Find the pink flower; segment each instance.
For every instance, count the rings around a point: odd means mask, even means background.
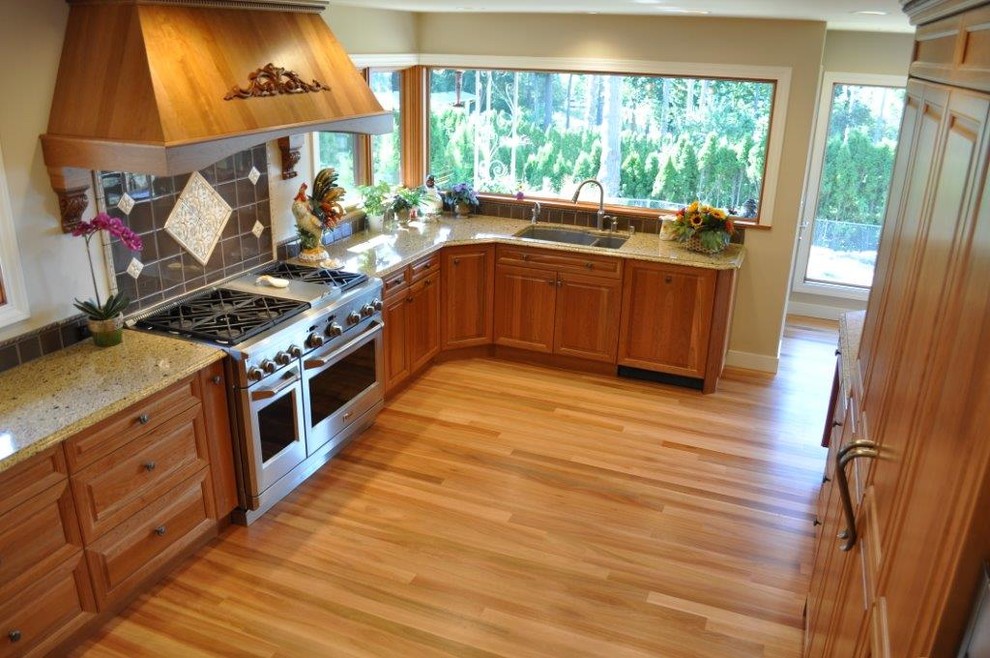
[[[523,191],[519,190],[515,195],[515,197],[517,200],[521,200],[524,198],[524,194]]]

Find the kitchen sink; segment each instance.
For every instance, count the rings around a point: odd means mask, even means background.
[[[585,246],[601,247],[611,249],[616,249],[622,246],[627,240],[626,236],[611,235],[571,228],[530,225],[514,234],[514,237]]]

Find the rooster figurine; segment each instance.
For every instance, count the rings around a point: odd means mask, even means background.
[[[324,232],[337,226],[344,214],[340,201],[345,193],[344,189],[336,186],[337,174],[331,167],[319,172],[314,181],[313,196],[307,196],[308,185],[303,182],[290,208],[295,218],[302,248],[299,258],[305,261],[322,261],[328,259],[329,255],[323,247],[322,237]]]

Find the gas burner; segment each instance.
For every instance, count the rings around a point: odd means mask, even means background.
[[[368,276],[364,274],[338,270],[314,268],[283,262],[278,262],[261,273],[276,277],[291,280],[299,280],[307,282],[333,286],[337,288],[342,292],[357,286],[368,280]]]
[[[195,296],[138,320],[137,326],[163,331],[191,338],[196,338],[227,346],[242,342],[272,327],[276,324],[310,308],[309,303],[224,289],[216,289]]]

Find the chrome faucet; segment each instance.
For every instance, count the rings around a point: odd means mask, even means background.
[[[577,203],[580,192],[586,184],[595,184],[599,189],[600,193],[599,206],[597,212],[597,219],[596,226],[599,231],[604,230],[604,219],[605,215],[604,204],[604,189],[601,183],[595,179],[586,179],[579,184],[572,198],[572,203]]]
[[[531,223],[535,225],[538,221],[542,209],[541,205],[537,200],[534,204],[531,210]]]

